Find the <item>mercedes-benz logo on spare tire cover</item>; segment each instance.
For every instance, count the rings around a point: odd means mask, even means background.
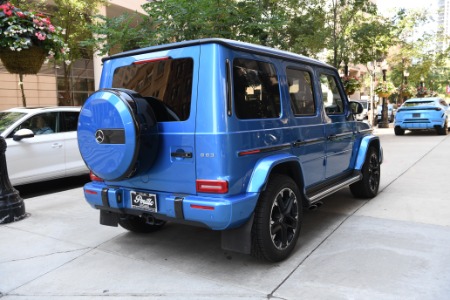
[[[98,144],[102,144],[103,143],[105,139],[105,135],[103,131],[101,130],[97,130],[95,133],[95,137],[96,141]]]

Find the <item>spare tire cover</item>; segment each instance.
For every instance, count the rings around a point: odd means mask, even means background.
[[[105,180],[115,181],[130,177],[146,171],[150,168],[156,158],[158,142],[157,126],[156,119],[149,103],[136,92],[123,89],[104,89],[96,92],[87,99],[81,110],[78,125],[78,142],[81,155],[89,169],[98,176]]]

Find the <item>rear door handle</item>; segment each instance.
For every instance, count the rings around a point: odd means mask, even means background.
[[[62,144],[60,143],[53,143],[51,147],[54,148],[61,148],[62,146]]]
[[[192,152],[172,152],[171,155],[171,157],[180,158],[192,158],[193,156]]]

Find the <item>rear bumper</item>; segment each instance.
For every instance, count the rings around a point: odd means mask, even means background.
[[[182,195],[149,191],[140,191],[143,192],[148,192],[156,195],[157,207],[156,212],[132,208],[131,203],[130,189],[120,187],[109,187],[103,183],[95,182],[89,182],[84,187],[84,194],[87,201],[92,207],[102,210],[107,211],[126,214],[141,215],[152,215],[156,218],[183,223],[201,224],[213,230],[223,230],[237,227],[243,224],[249,219],[255,208],[259,193],[247,193],[231,197],[227,197],[221,198],[212,196]]]
[[[411,120],[405,119],[407,120],[396,121],[395,123],[395,127],[399,127],[403,129],[408,129],[412,130],[417,129],[435,129],[436,127],[440,127],[444,126],[444,120],[435,120],[427,119],[415,120]]]

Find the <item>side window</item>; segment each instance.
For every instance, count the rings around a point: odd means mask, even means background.
[[[77,126],[79,113],[77,112],[62,112],[61,115],[60,132],[76,131],[77,130]]]
[[[321,74],[320,77],[321,90],[322,94],[322,99],[326,113],[329,115],[335,115],[344,113],[344,108],[343,101],[339,92],[337,85],[337,80],[334,76],[326,74]]]
[[[306,71],[291,69],[288,68],[286,72],[287,73],[287,77],[289,89],[291,107],[293,111],[296,116],[310,115],[314,115],[316,110],[315,107],[315,102],[314,100],[310,74]]]
[[[281,116],[280,94],[278,80],[275,68],[272,64],[264,62],[247,59],[235,59],[233,63],[233,75],[234,95],[235,111],[238,118],[245,119],[277,118]]]
[[[31,129],[34,133],[35,135],[48,134],[55,133],[56,131],[57,113],[44,113],[31,117],[33,118],[30,118]]]

